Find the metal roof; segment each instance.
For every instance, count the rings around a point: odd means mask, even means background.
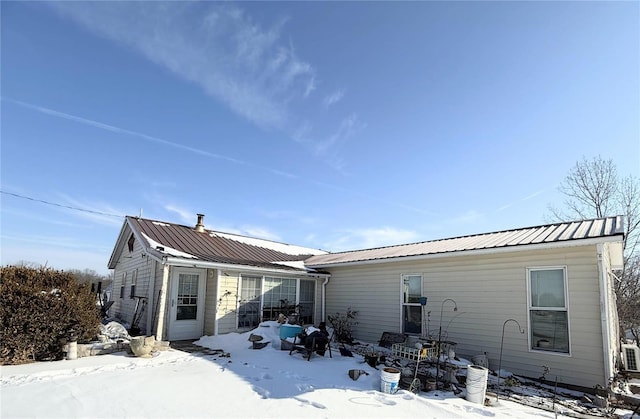
[[[397,258],[416,257],[442,254],[447,255],[451,253],[493,249],[504,249],[516,247],[536,245],[549,245],[572,242],[578,245],[580,241],[594,240],[606,241],[606,239],[624,235],[624,216],[619,216],[558,223],[503,231],[407,244],[377,248],[336,253],[313,256],[305,260],[305,264],[310,267],[319,268],[337,265]]]
[[[201,261],[237,265],[245,265],[270,269],[300,271],[300,269],[281,262],[302,261],[313,255],[326,253],[324,251],[238,235],[207,230],[201,232],[197,231],[191,226],[187,226],[160,221],[127,216],[126,221],[139,238],[144,241],[146,246],[166,256],[171,256],[196,261]]]

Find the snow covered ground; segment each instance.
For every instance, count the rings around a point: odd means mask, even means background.
[[[403,389],[392,395],[380,392],[380,371],[362,362],[362,356],[344,357],[335,349],[332,358],[314,355],[309,362],[299,354],[280,350],[277,323],[267,322],[268,327],[262,327],[255,331],[273,342],[262,350],[253,350],[248,333],[202,338],[198,343],[202,346],[225,351],[220,355],[195,355],[175,350],[162,351],[147,359],[130,356],[126,352],[62,361],[1,367],[0,417],[5,418],[34,417],[93,417],[97,418],[128,417],[186,417],[335,418],[340,417],[359,418],[398,417],[465,418],[483,417],[504,418],[555,418],[554,413],[503,400],[496,406],[489,407],[469,402],[449,392],[421,392],[416,395]],[[349,369],[361,369],[369,373],[354,381],[348,375]]]

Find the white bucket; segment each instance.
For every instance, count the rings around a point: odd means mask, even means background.
[[[381,392],[389,394],[394,394],[398,389],[398,385],[401,375],[400,371],[394,368],[386,367],[381,370]]]
[[[466,400],[472,402],[484,405],[485,396],[487,387],[488,369],[480,366],[472,365],[467,366],[466,393]]]
[[[486,354],[480,354],[482,355],[477,355],[471,358],[472,361],[474,365],[479,366],[486,368],[490,367],[489,366],[488,362],[488,358]]]
[[[78,352],[77,341],[73,341],[68,343],[67,355],[67,359],[70,360],[74,360],[78,358]]]

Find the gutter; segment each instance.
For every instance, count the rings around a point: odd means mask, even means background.
[[[327,276],[327,274],[323,274],[305,271],[295,270],[277,269],[265,267],[256,267],[247,265],[229,264],[214,262],[209,262],[196,259],[192,260],[170,256],[163,256],[162,263],[168,264],[179,267],[186,267],[203,268],[225,270],[229,270],[249,272],[270,272],[296,276],[303,275],[314,277],[320,277]]]
[[[326,321],[326,286],[329,282],[331,276],[327,276],[322,284],[322,295],[321,311],[322,311],[321,315],[322,321]]]

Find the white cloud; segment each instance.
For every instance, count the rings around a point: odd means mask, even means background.
[[[418,239],[418,234],[414,231],[398,229],[391,227],[383,227],[379,228],[351,229],[346,231],[338,238],[325,243],[323,247],[333,252],[349,250],[355,250],[403,244],[414,242]]]
[[[111,226],[121,226],[124,220],[124,216],[128,214],[127,211],[102,202],[91,202],[74,198],[65,194],[59,194],[68,206],[58,205],[67,213],[77,217],[87,219],[100,224]]]
[[[280,176],[291,178],[297,178],[296,175],[281,170],[254,164],[246,161],[196,148],[153,136],[93,120],[55,110],[45,107],[3,97],[2,100],[15,104],[55,117],[68,120],[119,134],[136,137],[143,140],[179,149],[188,152],[206,157],[222,160],[238,165],[256,168],[267,171]]]
[[[61,13],[70,17],[95,33],[125,44],[137,51],[153,62],[166,68],[182,78],[199,86],[208,94],[223,102],[235,112],[259,126],[281,129],[286,126],[289,112],[286,105],[289,100],[306,98],[315,89],[315,70],[310,64],[298,58],[291,43],[285,43],[280,40],[281,30],[287,19],[281,19],[266,29],[236,5],[207,2],[59,2],[53,4]]]
[[[314,144],[314,148],[316,155],[323,157],[333,168],[339,171],[344,171],[345,164],[343,159],[340,154],[340,147],[350,139],[365,129],[367,125],[359,119],[358,115],[354,113],[342,120],[337,130],[332,134],[322,140],[316,141],[309,141]]]
[[[264,239],[273,241],[280,242],[281,240],[280,236],[272,232],[268,229],[263,227],[253,226],[243,226],[241,230],[243,233],[241,234],[246,236]]]
[[[185,208],[178,205],[172,204],[164,204],[164,209],[170,212],[175,213],[178,215],[182,223],[189,225],[195,225],[197,220],[197,211],[193,211],[189,209],[185,209]]]
[[[342,120],[336,133],[327,136],[320,134],[317,145],[310,132],[311,123],[305,123],[303,132],[299,131],[299,121],[306,120],[301,104],[308,100],[317,88],[317,75],[313,65],[299,57],[291,40],[283,41],[284,27],[288,19],[284,17],[268,24],[261,24],[236,4],[212,2],[55,2],[50,4],[63,15],[69,17],[94,33],[123,44],[181,78],[198,86],[207,94],[223,103],[234,112],[260,127],[279,131],[289,138],[305,144],[321,159],[328,161],[330,165],[339,170],[343,168],[344,162],[337,152],[327,153],[329,149],[354,134],[365,125],[352,115]],[[344,90],[337,90],[319,99],[328,108],[344,98]],[[100,127],[113,130],[112,125]]]
[[[344,142],[358,132],[366,127],[366,124],[360,121],[356,114],[353,114],[342,120],[336,132],[321,142],[316,145],[316,151],[320,154],[324,153],[336,143]]]
[[[326,96],[323,100],[323,105],[327,108],[337,103],[341,100],[343,99],[345,93],[344,90],[337,90]]]

